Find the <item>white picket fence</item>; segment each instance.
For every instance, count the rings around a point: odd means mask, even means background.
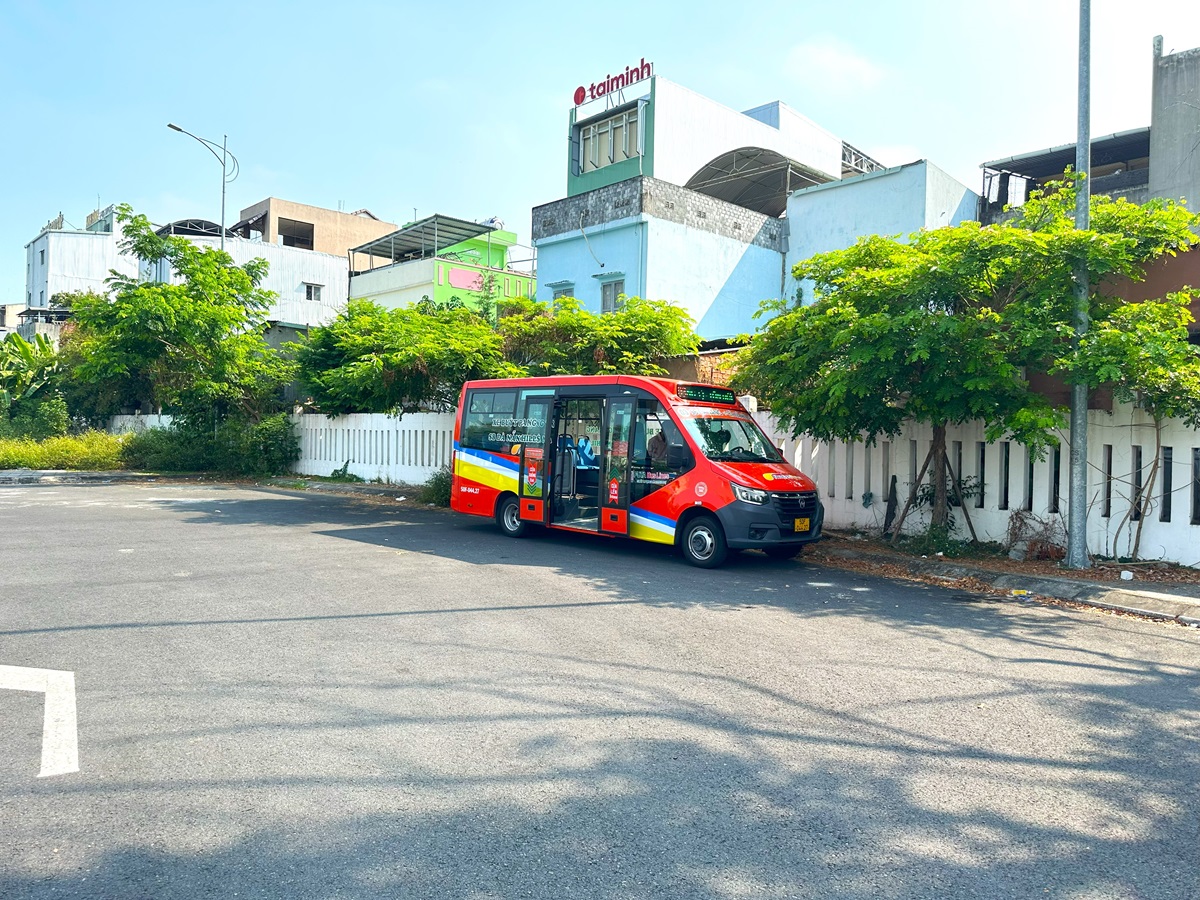
[[[1164,424],[1157,481],[1148,485],[1156,450],[1153,421],[1131,405],[1117,405],[1113,412],[1089,411],[1088,458],[1088,546],[1090,553],[1108,556],[1128,556],[1137,524],[1129,515],[1139,489],[1150,492],[1150,508],[1143,521],[1139,556],[1200,567],[1200,432],[1174,420]],[[979,539],[1005,542],[1014,516],[1064,542],[1069,505],[1069,439],[1061,434],[1061,449],[1041,460],[1032,460],[1024,447],[1014,442],[987,442],[979,423],[948,429],[947,450],[959,477],[981,481],[982,495],[967,499],[967,511]],[[792,462],[816,480],[825,506],[828,528],[878,530],[884,523],[889,480],[896,475],[898,502],[902,506],[932,443],[932,428],[910,425],[900,435],[867,448],[862,442],[820,442],[808,437],[795,438],[782,431],[766,411],[754,416]],[[928,508],[906,520],[905,531],[916,530],[928,524]],[[952,509],[956,535],[968,537],[964,510]]]
[[[388,483],[422,484],[441,468],[450,466],[455,417],[454,413],[414,413],[397,417],[380,414],[351,414],[332,418],[316,414],[293,415],[292,419],[300,439],[301,456],[292,469],[299,474],[327,476],[345,466],[348,473],[369,481],[378,479]]]
[[[108,430],[112,434],[139,433],[152,428],[170,428],[174,417],[167,415],[117,415],[110,418]]]

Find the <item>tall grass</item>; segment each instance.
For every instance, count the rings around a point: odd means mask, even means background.
[[[121,448],[127,436],[98,431],[89,431],[77,436],[53,437],[38,442],[29,438],[0,439],[0,469],[14,469],[18,468],[103,471],[122,469]]]

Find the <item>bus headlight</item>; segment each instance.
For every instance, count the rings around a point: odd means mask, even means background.
[[[736,499],[745,502],[758,505],[762,505],[766,503],[768,499],[768,493],[763,490],[745,487],[741,485],[731,482],[731,486]]]

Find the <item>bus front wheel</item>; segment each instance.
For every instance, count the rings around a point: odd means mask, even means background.
[[[516,538],[522,537],[526,531],[526,523],[521,519],[519,503],[516,497],[510,495],[504,498],[497,507],[496,514],[496,520],[500,528],[505,535]]]
[[[722,527],[714,517],[701,514],[687,523],[681,540],[680,547],[686,561],[691,565],[703,568],[716,568],[724,563],[729,553]]]

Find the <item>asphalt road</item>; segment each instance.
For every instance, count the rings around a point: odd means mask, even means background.
[[[43,695],[0,689],[0,897],[177,898],[218,897],[339,898],[957,897],[1200,898],[1200,630],[1004,601],[748,555],[716,573],[689,568],[662,548],[560,534],[513,542],[484,520],[284,490],[150,485],[0,487],[0,664],[75,673],[80,772],[38,779]]]

